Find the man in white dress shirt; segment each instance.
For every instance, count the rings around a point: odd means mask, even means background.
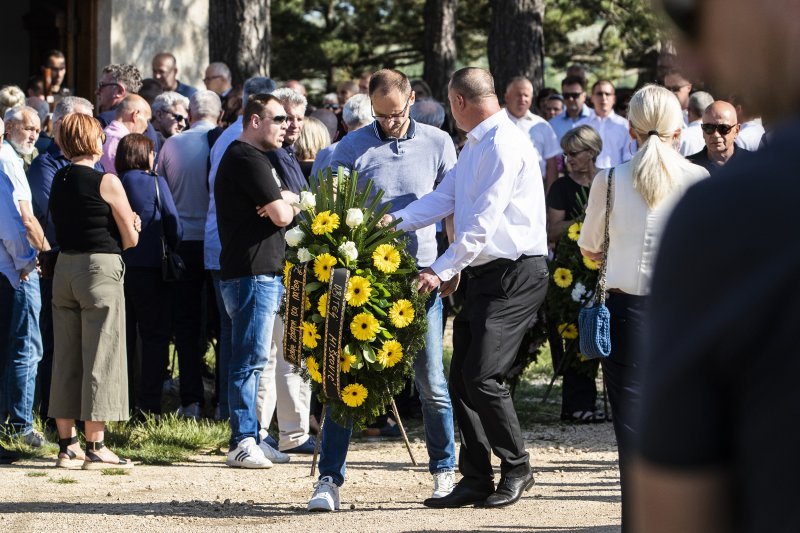
[[[461,438],[459,469],[463,478],[449,495],[424,501],[425,506],[450,508],[476,504],[491,507],[501,507],[515,503],[533,484],[533,475],[510,393],[504,382],[526,330],[534,324],[538,310],[545,298],[548,281],[544,190],[540,185],[541,175],[534,151],[526,136],[514,125],[499,105],[492,76],[484,69],[466,68],[456,72],[450,82],[448,97],[453,116],[460,129],[467,132],[467,141],[456,164],[434,191],[387,217],[384,222],[402,218],[399,229],[410,231],[430,225],[454,213],[455,239],[445,253],[419,274],[419,290],[430,292],[463,270],[469,278],[464,307],[454,323],[454,350],[450,373],[450,391],[453,408],[459,422]],[[491,460],[492,450],[501,460],[501,476],[496,491]]]
[[[527,78],[520,76],[512,79],[507,85],[504,98],[507,112],[510,118],[530,139],[537,151],[540,159],[540,169],[545,181],[547,190],[558,177],[558,165],[557,158],[562,153],[558,139],[553,129],[547,121],[531,112],[530,108],[533,101],[533,86]]]
[[[702,91],[697,91],[690,96],[687,110],[689,124],[683,128],[681,135],[681,139],[679,151],[683,156],[687,157],[701,151],[705,147],[705,142],[701,128],[703,113],[714,101],[713,97],[709,93]]]
[[[594,105],[594,114],[581,120],[578,125],[587,125],[593,128],[601,137],[603,144],[602,152],[597,157],[596,164],[598,168],[610,168],[627,161],[632,158],[628,121],[614,112],[614,106],[616,102],[615,87],[610,81],[601,80],[593,84],[591,98]]]
[[[736,145],[749,151],[756,151],[760,148],[765,132],[761,118],[754,115],[749,111],[749,106],[740,96],[734,96],[731,102],[735,107],[740,128],[739,134],[736,139]]]

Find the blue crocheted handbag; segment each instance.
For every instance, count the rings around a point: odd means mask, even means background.
[[[609,227],[612,199],[612,193],[614,169],[609,172],[608,181],[603,250],[604,258],[600,270],[592,304],[580,310],[578,320],[580,340],[580,351],[587,359],[605,358],[609,356],[611,352],[610,325],[610,313],[605,304],[606,294],[606,270],[609,240]]]

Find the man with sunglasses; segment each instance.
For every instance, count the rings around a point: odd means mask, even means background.
[[[592,87],[592,94],[591,99],[594,105],[594,112],[591,116],[580,121],[579,125],[587,125],[593,128],[600,136],[602,140],[602,150],[595,161],[598,168],[610,168],[628,161],[632,156],[628,121],[615,113],[614,108],[616,101],[616,90],[613,84],[608,80],[599,80]]]
[[[402,208],[431,192],[456,163],[455,147],[448,134],[434,127],[419,123],[410,118],[410,107],[414,104],[416,96],[406,75],[394,69],[382,69],[372,75],[369,82],[369,92],[374,120],[372,124],[351,132],[339,141],[331,160],[331,168],[357,172],[361,189],[369,178],[375,181],[375,189],[384,189],[383,203],[391,203],[393,210]],[[443,368],[442,351],[442,301],[438,290],[434,290],[427,302],[428,329],[425,347],[414,360],[415,382],[421,399],[426,442],[429,456],[429,470],[434,479],[433,498],[441,498],[451,492],[455,482],[455,449],[452,407]],[[353,427],[343,427],[327,416],[323,426],[320,462],[320,478],[308,506],[309,511],[334,511],[340,507],[339,488],[344,482],[346,456]],[[420,270],[431,266],[437,257],[436,229],[434,223],[409,233],[409,251],[416,259]],[[455,280],[449,287],[458,287]],[[442,287],[442,294],[449,290]]]
[[[160,145],[163,145],[165,140],[176,134],[180,133],[189,127],[189,98],[173,91],[169,91],[161,94],[156,97],[151,105],[152,115],[151,123],[155,129],[160,138]]]
[[[737,94],[748,102],[751,113],[774,125],[767,144],[756,152],[743,155],[688,191],[674,210],[663,236],[653,278],[647,320],[648,331],[643,348],[645,357],[637,452],[639,457],[632,474],[635,487],[633,531],[639,533],[678,532],[784,533],[798,531],[797,477],[800,470],[797,387],[800,364],[797,346],[800,254],[794,240],[800,184],[797,155],[800,144],[800,84],[796,58],[800,45],[800,2],[768,0],[660,0],[683,35],[681,47],[702,66],[704,75],[721,94]],[[725,126],[736,124],[735,116]]]
[[[549,121],[558,138],[559,143],[565,133],[577,126],[581,121],[592,116],[592,110],[585,104],[586,100],[586,82],[585,78],[578,76],[567,76],[562,82],[561,86],[562,90],[562,96],[565,108],[564,112]]]
[[[736,110],[732,104],[719,100],[708,106],[703,114],[701,127],[705,146],[701,151],[688,157],[689,161],[704,167],[712,174],[746,150],[737,146],[735,142],[741,126],[737,123],[737,115]]]

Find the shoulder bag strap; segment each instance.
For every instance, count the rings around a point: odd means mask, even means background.
[[[608,252],[610,239],[609,234],[610,219],[612,208],[613,182],[614,172],[615,168],[611,168],[608,175],[607,192],[605,216],[603,251],[603,259],[598,279],[597,292],[597,300],[601,304],[605,304],[606,294],[606,272],[608,260]]]
[[[167,256],[167,246],[164,233],[163,222],[163,214],[161,205],[159,185],[158,182],[158,174],[153,174],[154,179],[156,196],[156,207],[160,216],[160,235],[162,247],[162,258]]]

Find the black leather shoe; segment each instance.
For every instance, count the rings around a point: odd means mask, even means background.
[[[439,498],[429,498],[423,501],[423,505],[432,508],[457,508],[470,505],[481,506],[488,496],[493,493],[493,484],[487,485],[481,489],[466,483],[463,480],[457,484],[449,495]]]
[[[534,477],[532,472],[524,476],[512,477],[503,477],[500,481],[495,492],[491,496],[487,497],[484,503],[484,507],[495,508],[504,507],[516,503],[525,491],[529,490],[534,484]]]
[[[0,464],[10,464],[20,460],[21,456],[19,453],[6,449],[0,446]]]

